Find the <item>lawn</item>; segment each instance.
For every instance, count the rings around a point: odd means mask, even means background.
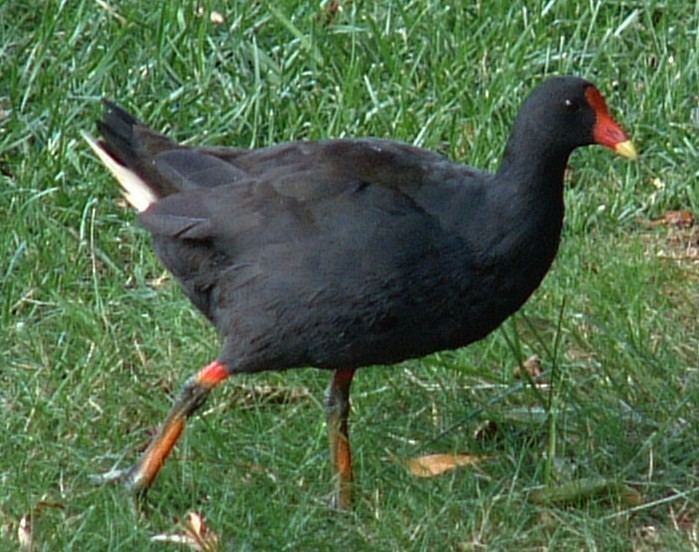
[[[96,0],[6,1],[0,5],[0,502],[0,550],[17,550],[19,525],[28,521],[35,550],[164,550],[176,545],[150,542],[153,536],[177,532],[188,511],[201,513],[225,550],[699,550],[699,230],[689,216],[699,210],[699,4],[685,0],[648,2],[558,1],[511,2],[365,1],[120,2]],[[594,80],[642,153],[634,164],[600,148],[587,148],[571,157],[566,190],[567,211],[561,251],[543,285],[519,313],[481,343],[387,368],[366,368],[355,379],[351,420],[356,472],[356,506],[350,515],[327,509],[330,478],[322,398],[329,374],[311,369],[234,378],[218,390],[193,422],[140,510],[120,486],[92,486],[89,476],[136,460],[185,377],[218,355],[218,338],[155,259],[147,233],[139,228],[112,180],[80,138],[80,130],[93,131],[103,95],[119,102],[158,129],[184,142],[258,147],[287,140],[350,136],[392,137],[438,151],[469,164],[495,170],[519,103],[545,75],[573,73]],[[488,460],[431,478],[416,478],[405,468],[406,460],[430,453],[483,454]],[[543,375],[537,384],[517,376],[518,366],[534,354],[540,358]],[[684,225],[667,213],[684,212]]]

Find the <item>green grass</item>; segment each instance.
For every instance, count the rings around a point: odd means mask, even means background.
[[[168,548],[148,541],[190,510],[202,511],[228,550],[690,550],[699,548],[699,418],[699,264],[669,257],[681,251],[677,231],[640,224],[671,209],[699,210],[699,159],[695,121],[699,84],[699,4],[687,1],[627,2],[512,2],[340,1],[343,11],[330,18],[325,1],[202,2],[205,12],[215,9],[226,18],[221,26],[195,15],[198,3],[111,2],[112,11],[95,1],[1,2],[0,6],[0,549],[15,550],[18,520],[43,501],[59,504],[33,516],[38,550],[139,550]],[[568,210],[561,253],[545,283],[519,315],[482,343],[391,368],[362,370],[353,389],[352,435],[356,461],[356,509],[352,515],[333,515],[324,505],[330,486],[321,398],[329,375],[311,369],[236,379],[220,390],[196,419],[151,492],[149,513],[139,516],[121,487],[91,487],[88,475],[132,460],[169,408],[171,394],[189,374],[217,355],[217,337],[163,272],[144,233],[120,204],[116,185],[78,137],[81,130],[93,130],[101,96],[113,98],[176,139],[213,145],[261,146],[292,139],[368,135],[398,138],[440,151],[474,165],[495,169],[517,108],[529,89],[547,74],[578,73],[596,82],[643,152],[639,163],[628,163],[596,147],[574,154],[567,192]],[[645,503],[635,509],[615,495],[541,506],[526,500],[531,489],[599,476],[639,490]],[[478,451],[492,456],[490,462],[432,479],[415,479],[399,463],[420,453]],[[538,392],[512,377],[518,361],[538,353],[554,387]],[[262,383],[310,393],[281,405],[249,391]],[[497,424],[494,438],[476,438],[473,432],[487,419]],[[522,407],[544,414],[522,419]]]

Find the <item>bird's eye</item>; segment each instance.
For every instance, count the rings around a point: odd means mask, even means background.
[[[565,99],[563,103],[563,104],[565,108],[568,112],[575,112],[579,110],[579,104],[573,100],[569,99]]]

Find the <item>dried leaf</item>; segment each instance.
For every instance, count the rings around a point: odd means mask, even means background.
[[[525,373],[528,374],[531,379],[537,379],[543,374],[542,361],[538,355],[532,355],[514,369],[514,378],[521,378]]]
[[[668,211],[660,218],[655,220],[650,223],[651,226],[659,226],[663,225],[684,228],[688,228],[694,225],[696,221],[695,215],[691,211],[684,209],[678,210]]]
[[[565,483],[555,487],[550,487],[533,491],[528,496],[529,501],[538,504],[571,503],[598,496],[610,495],[619,497],[623,504],[630,506],[636,506],[643,503],[643,499],[639,492],[627,485],[611,480],[596,478],[589,478]]]
[[[206,523],[204,516],[196,512],[189,512],[182,523],[183,532],[157,535],[151,538],[151,542],[163,542],[187,545],[190,549],[200,552],[217,552],[221,549],[218,535],[211,530]]]
[[[35,550],[34,527],[35,522],[41,512],[47,509],[56,509],[63,510],[65,506],[61,503],[46,501],[39,501],[30,512],[21,517],[18,527],[17,534],[19,545],[20,552],[31,552]]]
[[[666,212],[664,216],[665,224],[674,226],[685,227],[690,227],[694,224],[696,219],[694,215],[691,211],[687,210],[677,210],[675,211],[670,211]]]
[[[19,544],[19,550],[22,552],[29,552],[34,551],[32,521],[31,514],[25,514],[20,520],[17,533]]]
[[[489,459],[489,456],[464,453],[462,454],[432,454],[410,459],[406,463],[407,467],[411,474],[417,477],[434,477],[457,468],[477,464]]]
[[[651,221],[645,221],[645,225],[651,227],[666,226],[668,229],[667,236],[660,240],[652,234],[649,240],[649,253],[653,254],[660,258],[673,260],[677,262],[688,262],[695,263],[699,262],[699,228],[695,214],[688,210],[668,211],[662,218]]]

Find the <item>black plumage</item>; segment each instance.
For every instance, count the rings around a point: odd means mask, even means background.
[[[353,373],[354,369],[373,364],[389,364],[438,351],[464,346],[489,334],[524,303],[541,282],[556,255],[564,216],[563,177],[568,157],[576,147],[599,143],[631,158],[636,154],[626,136],[610,117],[598,91],[588,82],[571,76],[546,80],[525,102],[516,121],[498,173],[491,174],[450,161],[443,156],[399,142],[376,139],[355,139],[289,143],[258,149],[184,147],[151,130],[116,105],[106,102],[106,114],[99,127],[104,140],[91,143],[105,163],[128,170],[128,178],[117,176],[130,194],[145,194],[138,220],[152,235],[158,257],[175,276],[190,299],[217,328],[223,339],[223,351],[216,362],[229,374],[310,366]]]

